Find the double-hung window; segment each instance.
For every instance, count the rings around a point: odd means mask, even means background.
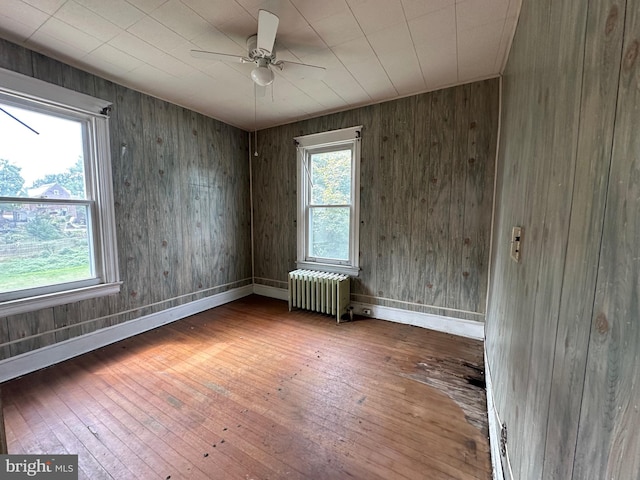
[[[297,255],[297,268],[318,269],[354,275],[358,275],[359,235],[359,181],[360,159],[360,134],[362,126],[298,137],[294,138],[297,144],[298,186]]]
[[[108,102],[0,68],[0,317],[100,296],[117,293],[120,286],[117,259],[108,122]]]

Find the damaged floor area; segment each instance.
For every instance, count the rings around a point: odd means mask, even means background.
[[[424,360],[417,363],[413,373],[402,374],[406,377],[431,386],[437,389],[451,398],[464,412],[466,420],[488,436],[488,428],[484,372],[483,364],[473,363],[458,358],[425,356]],[[484,402],[479,402],[477,398],[484,398]]]
[[[491,478],[481,342],[392,322],[364,319],[337,325],[331,317],[303,311],[288,312],[286,302],[251,296],[129,339],[1,385],[9,453],[78,454],[80,479],[367,479],[487,480]]]

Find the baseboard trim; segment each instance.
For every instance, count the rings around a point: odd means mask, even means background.
[[[358,302],[352,302],[351,305],[354,309],[355,313],[361,314],[365,308],[372,312],[368,315],[374,318],[426,328],[437,331],[480,340],[484,340],[484,323],[432,314],[401,309],[397,308]]]
[[[480,340],[484,340],[484,324],[479,322],[407,310],[396,308],[358,302],[351,302],[356,314],[362,314],[363,309],[369,309],[371,312],[370,316],[374,318],[426,328],[433,330],[475,339]],[[254,284],[253,292],[256,294],[282,300],[288,300],[288,290],[259,284]]]
[[[494,401],[493,392],[492,380],[487,359],[486,344],[485,345],[484,355],[485,361],[485,375],[486,393],[487,409],[489,432],[490,451],[493,474],[493,480],[505,480],[502,464],[500,450],[500,432],[501,428]]]
[[[213,295],[182,305],[168,309],[77,337],[0,361],[0,383],[13,379],[116,342],[161,326],[247,296],[253,293],[253,285],[248,285]]]
[[[285,289],[266,285],[253,283],[253,293],[259,295],[282,300],[288,300],[288,289]]]

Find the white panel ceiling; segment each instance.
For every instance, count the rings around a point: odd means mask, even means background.
[[[504,67],[522,0],[0,0],[0,37],[129,87],[189,108],[247,130],[258,129],[499,75]],[[327,71],[322,79],[302,79],[285,69],[277,74],[273,84],[262,98],[254,99],[254,87],[249,75],[253,65],[231,64],[194,58],[190,54],[191,48],[246,56],[246,39],[257,32],[258,11],[261,7],[278,15],[280,20],[276,44],[278,59],[323,66]]]

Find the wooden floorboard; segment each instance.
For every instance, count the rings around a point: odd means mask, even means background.
[[[251,296],[95,351],[1,385],[9,453],[71,453],[79,455],[79,478],[94,479],[346,479],[491,479],[481,342],[405,325],[365,318],[337,325],[331,317],[302,311],[288,312],[286,302]]]

